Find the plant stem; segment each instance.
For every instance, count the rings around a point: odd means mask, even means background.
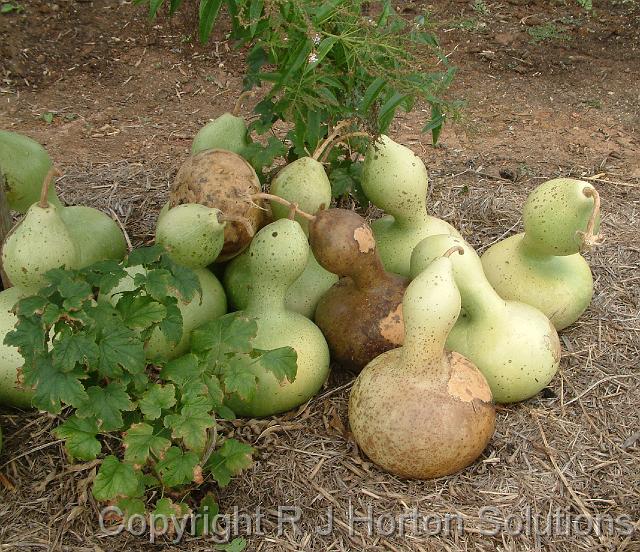
[[[337,143],[348,139],[354,137],[370,137],[370,134],[364,131],[358,131],[336,136],[329,144],[326,145],[323,153],[320,157],[320,162],[325,162],[333,147]]]
[[[454,252],[456,252],[463,256],[464,252],[464,249],[460,246],[454,246],[450,248],[443,254],[443,257],[449,258]]]
[[[44,179],[41,191],[40,199],[38,203],[40,207],[45,209],[49,207],[48,198],[48,194],[50,185],[54,178],[55,177],[61,174],[56,167],[52,166],[49,170]]]
[[[251,197],[253,199],[263,199],[279,203],[287,207],[295,212],[295,213],[308,220],[311,221],[315,220],[315,216],[299,209],[297,205],[281,197],[271,194],[260,192],[261,193],[252,194]]]
[[[594,205],[592,213],[588,222],[586,231],[581,233],[583,241],[582,248],[588,249],[595,245],[603,244],[604,238],[601,234],[594,234],[595,227],[600,211],[601,203],[599,194],[595,188],[588,186],[582,190],[583,194],[587,197],[593,198],[594,202]]]
[[[335,126],[333,130],[328,136],[317,148],[312,156],[313,160],[318,160],[318,159],[328,144],[330,144],[344,127],[352,123],[353,122],[348,119],[342,121]]]

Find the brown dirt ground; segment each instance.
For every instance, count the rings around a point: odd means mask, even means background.
[[[228,427],[259,450],[255,467],[217,495],[224,511],[253,512],[258,504],[267,512],[266,535],[249,540],[252,550],[323,550],[518,551],[640,550],[640,432],[639,313],[640,105],[639,9],[634,1],[597,2],[597,12],[588,18],[573,3],[509,0],[473,4],[466,1],[402,4],[407,12],[427,6],[437,23],[445,51],[460,69],[452,94],[467,100],[461,123],[448,125],[437,149],[419,131],[423,112],[398,117],[392,136],[422,154],[431,171],[430,209],[455,225],[480,249],[520,229],[520,209],[528,192],[539,182],[560,175],[594,176],[603,199],[605,244],[589,255],[595,278],[595,298],[589,311],[560,337],[564,348],[560,375],[539,396],[522,404],[500,408],[496,434],[481,460],[460,474],[430,482],[404,482],[380,471],[359,454],[345,430],[349,377],[335,373],[322,394],[295,414]],[[57,184],[65,202],[91,204],[117,215],[136,244],[147,241],[176,170],[187,155],[191,137],[206,120],[228,109],[239,93],[243,52],[231,50],[221,30],[206,49],[192,44],[194,9],[170,22],[163,19],[149,25],[143,12],[126,1],[22,0],[23,14],[0,15],[0,127],[26,133],[43,143],[66,174]],[[99,536],[97,506],[87,491],[96,466],[67,464],[62,448],[49,432],[58,421],[37,414],[3,411],[0,418],[7,442],[0,459],[0,550],[152,550],[143,538]],[[549,535],[502,530],[493,536],[482,533],[494,527],[479,515],[482,506],[492,507],[491,515],[504,523],[513,514],[511,530],[531,514],[544,528],[546,515],[559,509],[585,524],[603,517],[628,516],[636,532],[570,530]],[[416,532],[386,535],[383,526],[369,535],[363,523],[349,531],[349,507],[356,516],[368,512],[398,516],[417,506],[420,515],[459,515],[465,529],[431,536]],[[303,510],[297,529],[278,532],[274,515],[279,505],[297,505]],[[564,37],[535,42],[530,34],[552,22]],[[165,550],[212,550],[210,541],[189,540],[177,546],[163,543]],[[326,522],[327,507],[333,507],[334,530],[322,537],[315,529]],[[56,113],[51,125],[40,118],[44,112]]]

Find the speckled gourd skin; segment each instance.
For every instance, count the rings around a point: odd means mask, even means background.
[[[51,204],[44,208],[38,203],[34,203],[29,209],[21,222],[11,230],[2,247],[2,261],[4,269],[12,284],[21,288],[26,292],[35,293],[45,284],[44,274],[51,269],[63,267],[70,268],[77,268],[80,256],[76,243],[59,213],[59,209]]]
[[[485,376],[490,385],[494,400],[499,403],[508,403],[522,401],[534,396],[552,380],[559,367],[561,353],[557,332],[546,316],[537,309],[523,303],[503,300],[491,286],[484,275],[481,261],[471,246],[462,239],[446,235],[427,237],[413,251],[411,266],[412,274],[417,274],[452,246],[461,246],[466,253],[452,258],[455,279],[461,295],[464,315],[459,318],[447,340],[447,347],[462,354],[471,360]]]
[[[258,199],[251,200],[251,195],[261,191],[261,186],[255,171],[248,162],[239,155],[230,151],[219,149],[207,149],[189,157],[180,168],[171,190],[169,202],[171,207],[187,203],[196,203],[219,209],[226,217],[243,217],[252,228],[253,234],[266,222],[264,202]],[[236,221],[230,221],[225,224],[224,235],[224,243],[221,253],[216,259],[216,263],[227,261],[244,251],[251,241],[252,236],[244,225]]]
[[[523,210],[525,233],[510,237],[493,245],[482,255],[482,262],[487,279],[503,299],[516,300],[534,306],[545,314],[559,331],[575,322],[589,306],[593,293],[593,278],[588,264],[579,252],[583,242],[582,238],[594,208],[594,199],[584,195],[583,190],[594,186],[584,181],[562,178],[548,181],[540,185],[529,195]],[[597,232],[599,222],[598,218],[594,232]]]
[[[15,132],[0,130],[0,172],[6,177],[6,196],[9,208],[24,214],[31,205],[39,200],[42,184],[46,175],[52,166],[52,161],[44,148],[37,142],[28,137]],[[54,187],[50,187],[48,194],[48,201],[57,206],[61,206]]]
[[[145,348],[145,352],[147,360],[169,360],[177,357],[187,352],[189,348],[191,331],[204,323],[224,315],[227,311],[227,302],[223,287],[217,278],[206,268],[193,270],[198,277],[202,291],[202,295],[195,295],[191,302],[186,303],[179,300],[178,305],[183,318],[183,336],[177,344],[170,343],[159,329],[155,329]],[[141,266],[126,267],[126,270],[131,276],[122,280],[106,297],[114,306],[119,298],[118,293],[134,290],[133,277],[144,270]]]
[[[492,286],[503,299],[517,301],[533,306],[545,314],[557,330],[564,329],[574,323],[588,307],[593,295],[593,280],[590,268],[585,259],[578,253],[562,256],[537,254],[526,246],[525,233],[510,237],[494,245],[484,253],[481,260],[487,278]]]
[[[306,236],[298,223],[287,219],[281,219],[266,226],[255,236],[249,250],[250,265],[254,283],[247,308],[243,312],[257,321],[258,330],[252,344],[256,348],[266,350],[289,346],[297,351],[297,374],[294,382],[287,381],[279,382],[274,375],[258,366],[253,369],[257,379],[257,391],[251,399],[244,401],[235,396],[228,402],[231,409],[240,416],[263,417],[287,411],[304,403],[318,392],[326,380],[329,372],[329,351],[324,337],[318,327],[305,317],[284,307],[286,289],[302,274],[306,265],[309,250]]]
[[[343,368],[359,372],[371,361],[383,352],[401,346],[404,339],[404,327],[402,313],[402,301],[409,279],[385,271],[377,251],[374,237],[370,227],[362,217],[353,211],[344,209],[328,209],[318,213],[310,226],[310,241],[312,250],[325,268],[342,276],[321,298],[316,309],[315,321],[327,339],[331,353],[331,358]]]
[[[31,402],[33,391],[24,389],[17,381],[18,371],[25,363],[17,348],[4,344],[4,338],[9,331],[13,330],[18,320],[17,316],[11,312],[16,303],[26,294],[16,286],[0,292],[0,405],[11,406],[19,408],[31,408]]]
[[[191,152],[194,155],[202,151],[210,149],[221,149],[230,151],[239,155],[243,155],[244,151],[251,142],[248,133],[247,125],[243,118],[235,116],[230,113],[225,113],[217,118],[207,123],[196,135],[192,143]]]
[[[217,209],[198,204],[182,204],[168,210],[159,217],[156,229],[156,242],[164,247],[175,261],[191,268],[203,268],[214,262],[222,249],[224,242],[224,223],[219,222],[218,217],[221,212]]]
[[[447,222],[427,214],[426,199],[428,184],[428,174],[423,161],[409,149],[395,142],[383,134],[378,141],[370,145],[366,154],[363,167],[362,188],[369,200],[388,215],[371,223],[383,264],[388,271],[408,277],[410,270],[410,257],[414,247],[427,236],[445,233],[459,236],[458,231]]]
[[[120,260],[127,254],[127,244],[122,231],[116,222],[105,213],[97,209],[85,206],[71,206],[60,209],[60,214],[77,247],[79,255],[77,267],[82,268],[101,260]]]
[[[495,413],[488,384],[476,367],[460,354],[443,351],[445,340],[460,311],[460,296],[454,283],[450,259],[442,258],[435,261],[408,286],[403,303],[406,331],[405,346],[382,353],[366,366],[355,381],[349,399],[349,424],[355,440],[370,459],[384,469],[402,477],[422,479],[436,478],[457,472],[472,463],[482,452],[492,436],[495,425]]]

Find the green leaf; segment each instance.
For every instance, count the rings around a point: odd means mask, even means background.
[[[144,247],[136,249],[131,252],[126,260],[126,266],[131,267],[151,264],[158,261],[165,252],[164,248],[158,244],[152,246]]]
[[[273,97],[289,80],[296,71],[298,71],[307,60],[312,49],[312,42],[307,38],[303,38],[299,42],[290,52],[290,54],[285,63],[282,64],[283,70],[277,81],[269,93]]]
[[[60,439],[65,439],[65,448],[70,457],[86,461],[94,460],[100,453],[102,448],[101,444],[96,437],[99,431],[96,421],[92,419],[81,419],[74,415],[68,419],[54,430],[54,435]]]
[[[85,374],[77,371],[63,372],[53,366],[49,358],[38,358],[36,365],[30,368],[26,366],[23,368],[26,384],[35,386],[33,404],[40,409],[56,414],[61,411],[61,404],[79,407],[89,398],[80,379]]]
[[[122,368],[133,374],[140,373],[145,369],[145,355],[142,342],[132,330],[124,327],[112,329],[102,337],[98,344],[100,351],[100,355],[98,365],[98,370],[103,376],[112,377],[120,375]]]
[[[197,357],[191,353],[187,354],[170,361],[162,368],[160,375],[164,380],[172,381],[179,385],[183,385],[188,381],[198,376],[202,373],[203,369]]]
[[[126,498],[117,502],[116,506],[122,511],[124,515],[125,521],[129,518],[134,515],[144,515],[146,510],[144,501],[138,498]]]
[[[124,434],[123,444],[125,449],[125,461],[137,465],[145,465],[152,453],[157,458],[161,458],[171,445],[171,440],[153,434],[153,426],[143,423],[132,425],[128,431]]]
[[[144,288],[151,297],[157,301],[163,303],[169,292],[169,287],[172,275],[167,269],[154,269],[148,271],[145,276],[144,283]]]
[[[203,451],[207,442],[207,430],[215,425],[215,421],[207,405],[205,408],[198,406],[190,406],[183,408],[179,414],[173,414],[165,416],[164,421],[165,427],[172,429],[172,437],[175,439],[182,439],[186,448],[197,451]]]
[[[213,410],[218,410],[222,406],[224,398],[224,392],[217,376],[213,375],[211,376],[205,377],[205,383],[206,387],[207,387]]]
[[[253,463],[252,455],[255,449],[234,439],[227,439],[218,450],[214,452],[207,463],[207,467],[221,487],[228,485],[231,480],[232,476],[238,475],[244,470],[249,468]]]
[[[5,345],[16,347],[20,353],[25,359],[29,359],[35,356],[46,352],[45,331],[42,321],[35,317],[21,317],[16,325],[14,330],[7,332],[3,341]]]
[[[263,354],[259,357],[259,362],[266,370],[270,372],[281,382],[286,378],[290,382],[295,381],[297,370],[297,352],[291,347],[283,347],[268,351],[259,351]]]
[[[54,117],[54,113],[50,112],[46,112],[42,114],[41,117],[47,124],[51,124],[53,121]]]
[[[175,13],[182,3],[182,0],[170,0],[170,7],[169,14],[172,15]]]
[[[77,416],[81,418],[95,417],[102,431],[113,431],[122,428],[123,424],[122,411],[130,411],[134,409],[134,405],[130,400],[125,387],[119,383],[111,382],[105,387],[91,386],[86,391],[88,397],[87,401],[77,408]]]
[[[245,550],[247,545],[246,539],[239,537],[233,539],[230,543],[222,544],[218,544],[214,545],[214,549],[219,551],[228,552],[241,552]]]
[[[376,100],[383,91],[387,83],[385,79],[381,77],[377,77],[368,87],[359,105],[358,109],[360,113],[367,114],[371,109]]]
[[[131,293],[122,296],[118,301],[116,308],[122,315],[125,325],[132,329],[144,329],[148,328],[154,324],[162,321],[166,315],[167,311],[166,307],[158,302],[154,301],[152,297],[135,295]]]
[[[379,110],[378,121],[380,132],[385,132],[388,128],[395,115],[397,108],[406,102],[410,97],[395,90],[392,95],[386,100]]]
[[[163,4],[164,0],[149,0],[149,18],[151,19],[155,19],[158,10],[162,4]]]
[[[178,295],[184,302],[188,303],[194,300],[199,300],[196,295],[200,297],[202,292],[199,279],[196,273],[191,269],[185,266],[176,263],[167,255],[163,255],[163,262],[168,268],[172,275],[171,287],[174,288]]]
[[[422,132],[432,132],[432,141],[435,146],[439,138],[445,118],[445,113],[442,112],[440,107],[436,104],[433,104],[431,111],[431,119],[429,123],[423,127]]]
[[[257,333],[257,324],[255,320],[238,313],[231,313],[204,324],[192,332],[191,339],[192,352],[196,354],[210,354],[211,360],[224,361],[226,353],[250,352],[252,348],[251,341]]]
[[[53,343],[53,364],[63,372],[68,372],[74,369],[77,364],[93,364],[97,361],[99,354],[99,349],[94,339],[86,335],[79,333],[66,335]]]
[[[264,167],[271,167],[275,159],[286,154],[286,147],[276,136],[269,136],[265,146],[259,142],[254,142],[245,148],[243,155],[259,174]]]
[[[251,370],[251,365],[255,362],[250,357],[243,355],[230,358],[227,364],[224,368],[223,380],[225,389],[228,394],[236,394],[243,400],[250,400],[256,392],[256,374]]]
[[[169,297],[165,300],[166,316],[162,322],[158,326],[160,330],[168,341],[173,344],[177,344],[182,339],[183,333],[183,319],[182,314],[177,304],[177,298]]]
[[[263,5],[263,0],[252,0],[249,9],[250,33],[251,39],[255,36],[259,21],[262,13]]]
[[[172,407],[176,404],[175,391],[175,387],[170,384],[164,386],[157,384],[153,384],[143,395],[138,404],[141,411],[147,420],[154,420],[160,417],[163,409],[168,409]]]
[[[216,524],[216,520],[219,513],[219,507],[213,494],[209,492],[203,497],[197,510],[195,534],[197,537],[212,535],[215,533]]]
[[[50,303],[47,298],[36,295],[33,295],[19,300],[16,304],[14,308],[16,315],[23,316],[42,315],[46,306]]]
[[[338,41],[338,37],[327,37],[322,40],[319,45],[315,53],[315,57],[313,62],[307,64],[304,71],[305,74],[311,70],[315,69],[315,67],[321,63],[331,50],[336,42]]]
[[[139,480],[139,476],[132,465],[120,462],[115,456],[109,455],[104,460],[96,476],[93,487],[93,495],[97,500],[102,501],[112,500],[119,497],[131,497],[135,496],[138,490]]]
[[[199,37],[202,44],[205,44],[208,40],[213,28],[213,26],[217,18],[222,2],[222,0],[200,0],[199,13]]]
[[[186,484],[192,481],[194,477],[194,470],[198,463],[199,458],[197,454],[193,452],[184,453],[179,447],[172,447],[167,450],[163,459],[158,463],[157,467],[160,473],[164,485],[168,487],[174,487]]]

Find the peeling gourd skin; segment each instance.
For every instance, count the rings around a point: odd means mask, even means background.
[[[18,320],[17,316],[11,312],[16,303],[25,295],[23,291],[16,287],[12,287],[0,293],[0,405],[11,406],[19,408],[31,408],[31,400],[34,392],[26,389],[18,383],[18,371],[25,363],[17,348],[3,344],[4,338],[9,331],[13,330]]]
[[[373,233],[362,217],[353,211],[342,209],[330,209],[319,212],[310,226],[310,241],[312,250],[325,268],[340,275],[341,279],[323,295],[316,309],[315,321],[327,339],[332,357],[341,367],[359,372],[371,361],[383,352],[401,346],[404,339],[404,326],[402,314],[402,301],[409,279],[385,271],[377,251]]]
[[[368,199],[375,205],[389,214],[371,223],[382,261],[387,271],[409,277],[411,252],[416,245],[427,236],[446,233],[459,237],[458,231],[447,222],[427,214],[426,199],[428,184],[428,174],[423,161],[408,148],[394,142],[384,134],[378,141],[370,145],[366,154],[363,166],[362,188]]]
[[[456,283],[461,293],[463,313],[447,338],[447,347],[462,354],[471,360],[485,376],[490,385],[494,400],[499,403],[508,403],[526,400],[541,391],[553,378],[559,367],[561,352],[557,332],[546,316],[536,308],[520,302],[503,300],[490,285],[483,272],[481,261],[471,246],[462,239],[446,235],[427,237],[414,250],[411,263],[412,274],[417,274],[451,247],[460,246],[465,250],[464,255],[454,256],[452,261]]]
[[[193,155],[209,149],[218,149],[227,150],[242,156],[246,148],[251,142],[246,124],[243,118],[235,116],[230,113],[225,113],[206,124],[196,135],[193,141],[191,151]]]
[[[265,222],[265,208],[261,199],[252,200],[250,195],[261,192],[260,182],[254,170],[249,163],[239,155],[229,151],[218,149],[208,149],[188,158],[179,170],[170,193],[170,207],[188,203],[195,203],[218,209],[227,217],[244,218],[254,234]],[[252,238],[245,225],[234,220],[226,223],[224,231],[224,245],[220,254],[216,259],[217,263],[231,259],[247,248]]]
[[[223,247],[224,241],[224,223],[219,222],[218,218],[220,211],[217,209],[198,204],[181,204],[160,214],[156,228],[156,242],[164,247],[175,261],[191,268],[203,268],[214,262]]]
[[[584,188],[594,188],[589,183],[571,179],[555,179],[542,184],[531,193],[526,201],[523,213],[525,232],[508,238],[490,247],[482,256],[482,262],[487,279],[503,299],[520,301],[538,308],[551,320],[557,330],[561,330],[576,321],[589,306],[593,293],[593,279],[589,265],[579,252],[583,242],[583,236],[594,208],[594,198],[583,195]],[[598,229],[599,219],[594,230]]]
[[[233,396],[228,402],[231,409],[240,416],[263,417],[287,411],[304,403],[318,392],[326,380],[329,372],[329,351],[324,337],[318,327],[305,317],[284,307],[287,288],[302,274],[306,265],[309,249],[306,236],[298,223],[287,219],[281,219],[266,226],[254,237],[249,250],[249,257],[253,283],[247,308],[242,312],[257,321],[258,330],[253,342],[254,348],[266,350],[289,346],[297,351],[297,374],[293,383],[286,380],[279,382],[274,375],[258,366],[252,368],[257,378],[257,391],[250,400],[243,400]]]
[[[85,206],[71,206],[59,209],[60,215],[77,247],[79,255],[77,268],[83,268],[101,260],[121,260],[127,253],[126,241],[121,229],[115,221],[105,213],[96,209]]]
[[[4,269],[12,284],[19,287],[29,293],[36,293],[45,283],[44,274],[51,269],[63,267],[77,269],[80,257],[78,247],[57,208],[53,204],[43,207],[38,203],[34,203],[29,209],[22,221],[15,226],[8,235],[2,247],[2,262]]]
[[[31,205],[38,201],[44,179],[52,165],[52,161],[44,148],[37,142],[26,136],[13,132],[0,130],[0,171],[6,178],[6,195],[9,208],[24,214]],[[52,205],[62,206],[53,187],[48,190],[48,200]]]
[[[384,469],[402,477],[421,479],[435,478],[454,473],[468,466],[482,453],[492,436],[495,425],[495,412],[489,387],[483,376],[471,362],[457,353],[444,351],[446,338],[460,311],[460,295],[455,285],[450,258],[439,258],[414,279],[407,289],[403,303],[406,331],[405,344],[400,348],[390,350],[377,357],[359,374],[351,391],[349,403],[349,424],[355,440],[370,459]]]
[[[202,296],[196,294],[190,303],[186,303],[179,300],[178,305],[183,318],[183,337],[177,344],[170,343],[157,327],[154,331],[146,346],[145,351],[146,358],[151,361],[156,359],[163,360],[169,360],[177,357],[187,352],[189,348],[191,331],[204,323],[215,319],[227,313],[227,305],[224,290],[216,277],[206,268],[193,270],[198,277],[202,291]],[[101,300],[107,299],[115,306],[119,298],[119,293],[134,290],[133,278],[144,270],[140,265],[132,267],[125,268],[131,278],[123,278],[117,286],[105,297],[101,296]]]

